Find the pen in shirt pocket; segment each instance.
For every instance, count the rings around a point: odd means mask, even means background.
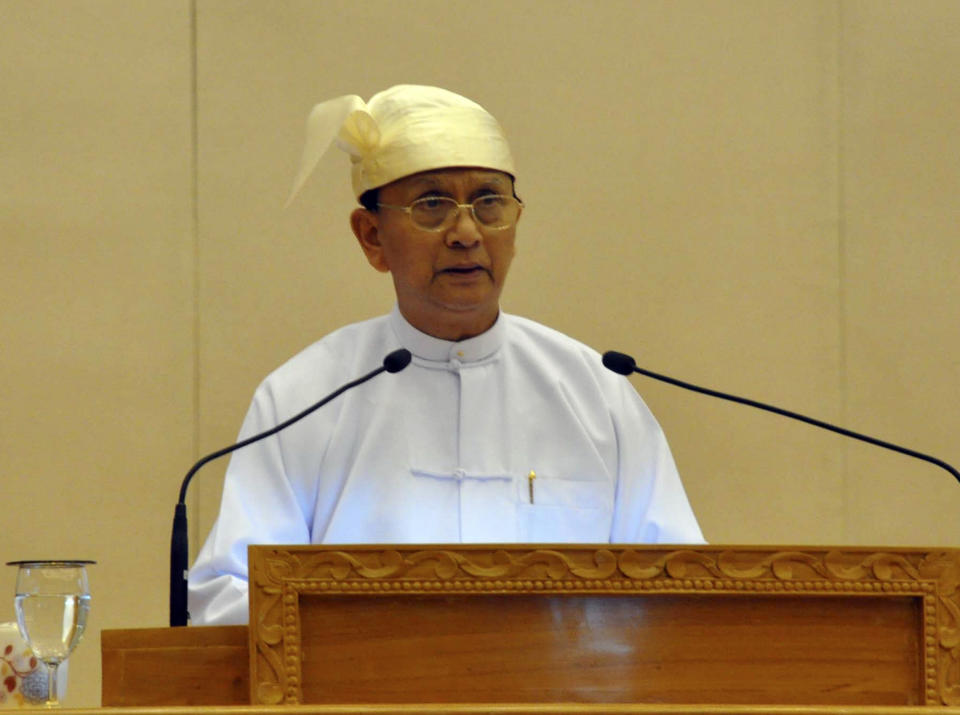
[[[534,496],[534,483],[536,478],[536,474],[534,470],[531,470],[528,475],[529,502],[530,504],[534,504],[535,501]]]

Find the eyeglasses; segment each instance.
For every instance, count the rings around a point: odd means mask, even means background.
[[[514,225],[518,219],[522,204],[519,200],[512,196],[496,194],[487,194],[479,197],[469,204],[460,204],[453,198],[437,196],[430,196],[418,199],[407,206],[401,206],[378,203],[378,207],[405,211],[416,227],[424,230],[437,232],[448,230],[455,225],[461,209],[469,208],[472,216],[478,225],[490,230],[504,230]]]

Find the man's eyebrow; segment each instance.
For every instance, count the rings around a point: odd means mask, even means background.
[[[443,193],[443,188],[438,180],[428,176],[414,178],[406,184],[404,191],[409,195],[422,195],[428,193]]]
[[[481,183],[489,184],[506,185],[509,183],[508,177],[500,173],[491,173],[489,174],[482,174],[478,176]]]
[[[414,189],[433,188],[440,187],[441,183],[436,177],[430,176],[423,176],[419,177],[415,177],[410,183],[410,187]]]

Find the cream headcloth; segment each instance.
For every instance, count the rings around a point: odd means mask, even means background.
[[[461,166],[494,169],[516,176],[513,161],[503,130],[493,116],[473,101],[442,88],[413,85],[397,85],[374,95],[367,104],[357,95],[342,96],[316,105],[308,117],[306,142],[300,168],[289,202],[296,196],[323,155],[334,142],[351,156],[352,167],[352,183],[355,196],[415,173],[440,168]]]

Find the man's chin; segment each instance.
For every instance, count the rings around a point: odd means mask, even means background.
[[[425,332],[437,336],[442,332],[447,339],[460,340],[480,334],[490,328],[496,321],[499,314],[499,303],[495,299],[492,303],[489,299],[482,301],[448,300],[434,301],[433,317],[428,319],[430,324]]]
[[[488,310],[490,306],[498,303],[499,293],[487,278],[483,280],[459,284],[455,282],[437,287],[442,289],[434,292],[433,299],[436,304],[454,312],[474,312]]]

